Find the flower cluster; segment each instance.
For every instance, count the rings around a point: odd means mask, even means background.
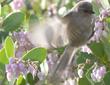
[[[34,47],[29,41],[26,36],[27,36],[27,33],[22,31],[18,32],[14,32],[13,34],[13,38],[17,43],[18,47],[17,45],[17,50],[15,55],[17,56],[15,57],[20,57],[24,54],[23,53],[33,48]]]
[[[100,14],[95,23],[95,29],[94,36],[90,39],[93,41],[97,41],[97,42],[102,38],[100,37],[104,36],[104,33],[105,35],[107,30],[106,29],[107,25],[106,20],[110,15],[110,10],[108,9],[106,10],[102,10],[100,13]]]
[[[106,10],[102,10],[100,14],[100,18],[103,20],[110,16],[110,9],[104,9]]]
[[[7,77],[8,81],[10,81],[14,79],[17,79],[20,75],[24,75],[24,76],[28,73],[30,73],[34,76],[36,76],[37,69],[38,68],[34,66],[36,65],[32,65],[34,64],[28,61],[29,62],[25,62],[19,59],[15,58],[10,58],[10,60],[9,64],[6,65],[6,69]]]
[[[91,77],[93,80],[93,81],[98,82],[100,82],[106,73],[106,69],[105,66],[102,66],[98,68],[96,67],[92,70]]]

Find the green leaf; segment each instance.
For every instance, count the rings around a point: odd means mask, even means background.
[[[10,3],[14,0],[5,0],[8,5]]]
[[[32,25],[30,24],[34,25],[33,24],[38,22],[38,17],[36,15],[32,14],[31,16],[30,14],[29,24]]]
[[[47,54],[47,50],[44,48],[34,48],[31,50],[23,56],[23,58],[24,60],[29,59],[35,61],[43,62],[45,59]]]
[[[2,83],[2,85],[9,85],[7,84],[6,83],[6,79],[4,80],[4,79],[6,76],[5,64],[0,63],[0,85],[1,85],[1,80],[2,81],[5,81],[3,82]]]
[[[84,78],[80,78],[78,84],[79,85],[91,85],[91,84],[86,77],[82,77]]]
[[[110,23],[110,17],[107,17],[106,20],[107,23]]]
[[[108,60],[107,56],[105,52],[103,43],[101,42],[98,43],[94,42],[88,45],[91,50],[96,57],[100,59],[100,60],[104,62]]]
[[[93,9],[96,15],[99,15],[100,14],[99,9],[99,4],[98,6],[96,2],[94,2],[95,0],[92,2],[93,8]]]
[[[91,65],[90,68],[88,68],[85,74],[86,77],[91,84],[92,85],[94,85],[96,83],[92,80],[91,75],[93,69]]]
[[[30,85],[34,85],[34,81],[33,77],[31,73],[28,73],[27,76],[27,81]]]
[[[69,0],[69,3],[66,4],[66,8],[69,9],[70,9],[76,4],[76,0]],[[61,7],[62,0],[58,0],[61,1],[60,4]]]
[[[103,81],[99,82],[98,82],[93,85],[105,85]]]
[[[34,76],[34,83],[38,82],[39,81],[39,77],[37,76],[38,75]]]
[[[108,72],[107,72],[104,78],[105,79],[103,79],[105,84],[103,85],[109,85],[110,83],[110,71]]]
[[[40,20],[41,17],[43,17],[42,14],[43,13],[40,5],[41,1],[41,0],[36,1],[38,2],[33,3],[32,7],[34,12],[36,12],[36,14]],[[36,6],[36,4],[37,4],[37,5]]]
[[[9,62],[7,55],[6,57],[5,49],[3,47],[0,51],[0,62],[4,64],[8,64]]]
[[[9,57],[14,57],[15,52],[14,43],[12,39],[10,39],[12,38],[8,36],[5,41],[5,48],[6,56]]]
[[[94,58],[95,57],[91,54],[86,53],[88,52],[81,52],[78,54],[77,63],[78,64],[87,62],[86,61],[86,59],[88,59],[93,60]]]
[[[1,31],[0,32],[0,43],[4,42],[2,41],[5,40],[6,36],[8,36],[8,33]]]
[[[3,27],[4,31],[9,32],[10,31],[14,31],[18,29],[18,26],[19,28],[22,23],[24,19],[24,14],[21,12],[17,12],[10,14],[8,17],[7,16],[3,22],[2,29]]]
[[[26,81],[21,74],[17,80],[16,85],[26,85]]]
[[[5,1],[0,1],[2,6],[2,7],[7,4],[11,3],[13,0],[3,0]]]
[[[107,56],[109,62],[110,60],[110,43],[109,39],[105,38],[103,38],[103,43],[102,41],[104,48],[105,53]],[[108,37],[110,37],[109,34]]]
[[[6,74],[5,73],[5,64],[4,64],[0,62],[0,75]]]
[[[1,6],[1,16],[3,16],[3,18],[9,14],[11,9],[12,8],[8,5],[6,5],[2,7],[2,3]]]
[[[64,52],[65,48],[66,47],[61,47],[59,48],[55,48],[55,50],[57,50],[59,54],[62,54]]]

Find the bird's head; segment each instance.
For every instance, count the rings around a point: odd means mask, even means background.
[[[91,3],[86,1],[80,1],[76,6],[77,10],[79,13],[88,14],[89,15],[94,14],[93,7]]]

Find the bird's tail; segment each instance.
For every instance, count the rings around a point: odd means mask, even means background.
[[[53,69],[49,74],[48,79],[52,84],[53,85],[61,85],[57,82],[61,82],[63,77],[65,76],[64,73],[67,69],[68,71],[68,69],[71,65],[74,58],[74,56],[77,50],[73,47],[69,46],[67,47],[66,48],[64,52],[53,68]],[[68,75],[67,73],[66,76]]]

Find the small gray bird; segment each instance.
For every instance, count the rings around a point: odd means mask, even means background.
[[[87,42],[91,37],[93,33],[94,29],[94,25],[95,19],[93,13],[94,15],[92,4],[89,2],[85,1],[81,1],[77,3],[67,14],[62,17],[62,19],[56,18],[53,19],[55,20],[51,20],[45,21],[48,23],[43,25],[39,26],[35,27],[41,29],[33,29],[29,32],[28,37],[29,39],[32,43],[33,44],[39,47],[49,47],[49,48],[62,45],[62,42],[65,38],[66,36],[67,38],[68,44],[64,52],[61,56],[60,58],[53,68],[53,69],[50,73],[49,71],[48,79],[52,84],[53,85],[61,85],[56,81],[60,79],[63,74],[64,70],[71,66],[72,61],[74,58],[74,54],[75,54],[77,50],[76,49],[81,46],[87,43]],[[59,44],[55,45],[56,43],[61,43]],[[53,23],[54,21],[54,25]],[[60,41],[61,39],[62,41]]]
[[[57,81],[54,80],[59,79],[58,80],[61,78],[58,78],[62,76],[65,69],[68,68],[70,67],[68,66],[71,66],[72,61],[74,57],[74,55],[76,52],[76,48],[77,48],[87,43],[87,42],[91,37],[93,35],[94,25],[95,19],[93,13],[94,15],[92,4],[89,2],[85,1],[81,1],[77,3],[75,7],[70,10],[63,18],[62,20],[64,21],[62,22],[66,24],[66,31],[69,42],[69,43],[66,48],[64,52],[57,63],[56,64],[52,72],[50,72],[50,80],[52,80],[52,82],[55,81],[53,82],[57,82],[56,84],[54,83],[52,84],[54,85],[58,85],[58,83]]]

